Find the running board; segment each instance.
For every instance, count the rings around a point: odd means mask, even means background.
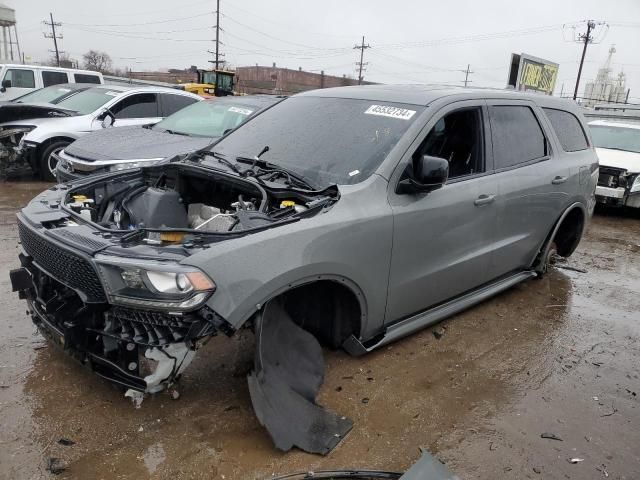
[[[505,278],[443,304],[400,321],[387,327],[382,338],[374,344],[366,345],[353,335],[344,342],[342,346],[350,355],[361,356],[384,345],[388,344],[441,321],[446,318],[462,311],[495,295],[525,280],[536,277],[536,273],[532,271],[524,271]]]

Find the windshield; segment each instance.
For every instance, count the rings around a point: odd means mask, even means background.
[[[245,121],[257,108],[255,106],[236,102],[202,101],[189,106],[177,112],[158,123],[152,128],[156,130],[170,130],[171,132],[193,136],[210,137],[221,137],[226,130],[235,128]]]
[[[91,88],[65,99],[58,103],[59,106],[76,112],[81,115],[85,115],[93,112],[104,105],[115,97],[121,94],[122,92],[117,91],[106,88]]]
[[[613,149],[640,153],[640,129],[636,128],[630,128],[619,126],[590,125],[590,129],[595,147]]]
[[[55,104],[66,97],[73,93],[73,89],[56,85],[39,89],[15,99],[14,101],[20,103],[50,103]]]
[[[267,145],[270,149],[259,158],[286,168],[320,185],[360,183],[374,172],[422,110],[421,106],[375,101],[338,98],[293,97],[285,100],[257,116],[214,146],[214,151],[226,155],[232,160],[237,156],[255,157]]]

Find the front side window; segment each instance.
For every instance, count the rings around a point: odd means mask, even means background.
[[[590,129],[594,144],[597,148],[602,148],[640,153],[640,128],[632,128],[620,126],[600,125],[590,125]]]
[[[11,87],[20,88],[35,88],[35,78],[33,70],[15,69],[8,69],[3,80],[9,80],[11,83]]]
[[[236,102],[226,102],[218,100],[215,101],[202,101],[181,110],[163,120],[152,127],[155,130],[201,137],[220,137],[228,130],[236,128],[245,121],[256,111],[257,107],[249,104]]]
[[[66,83],[68,83],[68,78],[66,72],[51,71],[42,71],[42,75],[43,83],[44,87]]]
[[[586,135],[578,119],[572,113],[562,110],[547,108],[542,108],[549,119],[564,151],[571,152],[587,149],[589,147]]]
[[[532,109],[527,106],[499,106],[489,107],[495,168],[497,169],[507,168],[544,158],[548,153],[546,139],[539,123]]]
[[[449,162],[449,178],[461,177],[478,173],[484,171],[482,124],[481,108],[470,108],[456,111],[448,114],[439,120],[430,131],[420,147],[414,155],[414,159],[426,155],[443,158]]]
[[[302,96],[286,99],[253,118],[215,145],[213,151],[225,154],[231,161],[237,156],[254,157],[268,145],[270,149],[259,158],[279,165],[307,178],[319,186],[359,183],[371,175],[385,159],[392,149],[424,109],[418,105],[356,99]]]
[[[145,93],[143,94],[136,94],[128,96],[116,104],[110,109],[117,119],[151,118],[159,116],[156,93]]]

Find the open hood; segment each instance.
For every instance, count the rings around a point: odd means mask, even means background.
[[[46,103],[27,103],[5,102],[0,104],[0,123],[11,122],[22,120],[37,118],[45,118],[68,117],[74,115],[74,111],[58,107],[54,105]]]

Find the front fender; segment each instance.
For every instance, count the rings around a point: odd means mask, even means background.
[[[358,296],[364,316],[361,322],[361,333],[364,337],[382,328],[386,303],[389,266],[390,262],[393,220],[391,210],[386,200],[386,181],[380,176],[341,192],[341,198],[330,210],[299,221],[215,244],[182,261],[205,271],[216,282],[217,288],[207,304],[235,328],[242,326],[265,302],[289,289],[316,280],[330,280],[344,284]]]

